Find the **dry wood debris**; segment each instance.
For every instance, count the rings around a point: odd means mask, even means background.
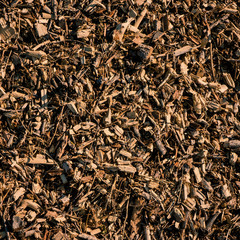
[[[103,0],[35,0],[0,0],[0,239],[86,239],[90,240],[105,239],[216,239],[220,240],[239,239],[240,229],[240,131],[239,104],[240,82],[240,28],[239,1],[201,1]]]

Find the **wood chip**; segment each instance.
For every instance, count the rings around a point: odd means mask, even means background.
[[[192,48],[191,46],[185,46],[181,48],[174,51],[174,56],[176,57],[189,52],[193,49]]]
[[[36,157],[30,158],[24,158],[20,159],[20,161],[25,163],[28,164],[41,164],[50,165],[54,164],[54,161],[52,159],[48,158],[46,158],[46,156],[41,154],[37,154]]]

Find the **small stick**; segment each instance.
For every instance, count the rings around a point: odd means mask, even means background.
[[[151,238],[149,226],[145,226],[144,230],[145,234],[145,240],[151,240]]]
[[[145,8],[140,14],[139,18],[137,19],[134,25],[134,27],[138,28],[143,19],[147,12],[147,8]]]
[[[58,121],[56,125],[55,131],[51,140],[48,146],[50,147],[52,143],[52,142],[54,139],[57,132],[58,127],[60,122],[61,121],[64,108],[64,106],[63,106],[59,117]]]

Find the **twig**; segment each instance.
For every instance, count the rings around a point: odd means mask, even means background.
[[[65,106],[62,106],[62,109],[60,115],[58,119],[58,121],[55,128],[55,131],[51,140],[48,146],[50,147],[55,136],[60,122],[62,118],[63,111]]]

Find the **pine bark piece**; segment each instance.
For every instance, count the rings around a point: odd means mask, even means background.
[[[154,35],[152,39],[154,42],[158,41],[159,39],[165,35],[165,33],[160,31],[157,31]]]
[[[0,239],[7,239],[7,236],[9,240],[10,238],[7,234],[7,233],[10,234],[8,232],[2,231],[0,233]]]
[[[3,19],[5,18],[0,18],[0,41],[3,40],[3,41],[7,41],[7,40],[12,38],[15,34],[15,29],[9,26],[9,24],[7,24],[7,22]]]
[[[218,210],[208,221],[206,225],[206,230],[209,232],[211,230],[212,226],[217,218],[219,216],[221,212]]]
[[[113,33],[113,39],[116,41],[120,41],[121,43],[125,32],[130,24],[134,19],[135,18],[128,18],[128,20],[124,23],[118,24],[116,28]]]
[[[36,218],[37,214],[35,211],[29,210],[26,216],[25,216],[28,222],[31,222]]]
[[[229,162],[233,167],[235,165],[238,159],[238,154],[233,152],[231,152],[229,157],[230,159],[229,158]]]
[[[32,186],[32,192],[33,192],[37,194],[41,193],[42,191],[42,190],[41,186],[37,183],[34,183],[33,181]]]
[[[153,51],[153,47],[146,45],[142,44],[135,50],[138,52],[136,52],[138,56],[141,61],[147,60],[151,55]]]
[[[223,197],[227,199],[231,197],[231,194],[227,184],[224,184],[222,187],[222,193]]]
[[[107,128],[103,129],[103,131],[106,136],[113,137],[114,136],[114,132],[113,134],[109,129],[110,128]]]
[[[230,140],[227,145],[224,145],[232,149],[239,149],[240,147],[240,140]]]
[[[146,0],[135,0],[134,2],[139,6],[143,5],[145,1]]]
[[[23,223],[21,218],[20,217],[15,215],[14,217],[13,215],[13,222],[12,227],[14,231],[18,231],[19,230],[23,227]]]
[[[65,240],[66,239],[66,235],[65,234],[64,235],[61,231],[57,233],[51,238],[54,240]]]
[[[39,212],[40,208],[41,209],[40,205],[33,201],[34,200],[27,199],[25,199],[22,201],[21,208],[26,209],[28,207],[36,211],[37,212]]]
[[[90,34],[92,29],[90,28],[88,29],[78,29],[77,32],[77,38],[81,38],[79,39],[83,38],[87,38]]]
[[[39,37],[42,37],[48,34],[48,31],[46,26],[40,23],[36,23],[35,25],[36,31]]]
[[[19,198],[20,197],[25,194],[26,191],[25,188],[22,187],[16,191],[13,196],[13,197],[16,202]]]
[[[133,9],[131,8],[129,12],[128,13],[129,16],[133,18],[136,18],[137,16],[137,12]]]
[[[182,211],[178,208],[176,207],[174,207],[172,214],[174,218],[177,222],[180,222],[184,219]]]

